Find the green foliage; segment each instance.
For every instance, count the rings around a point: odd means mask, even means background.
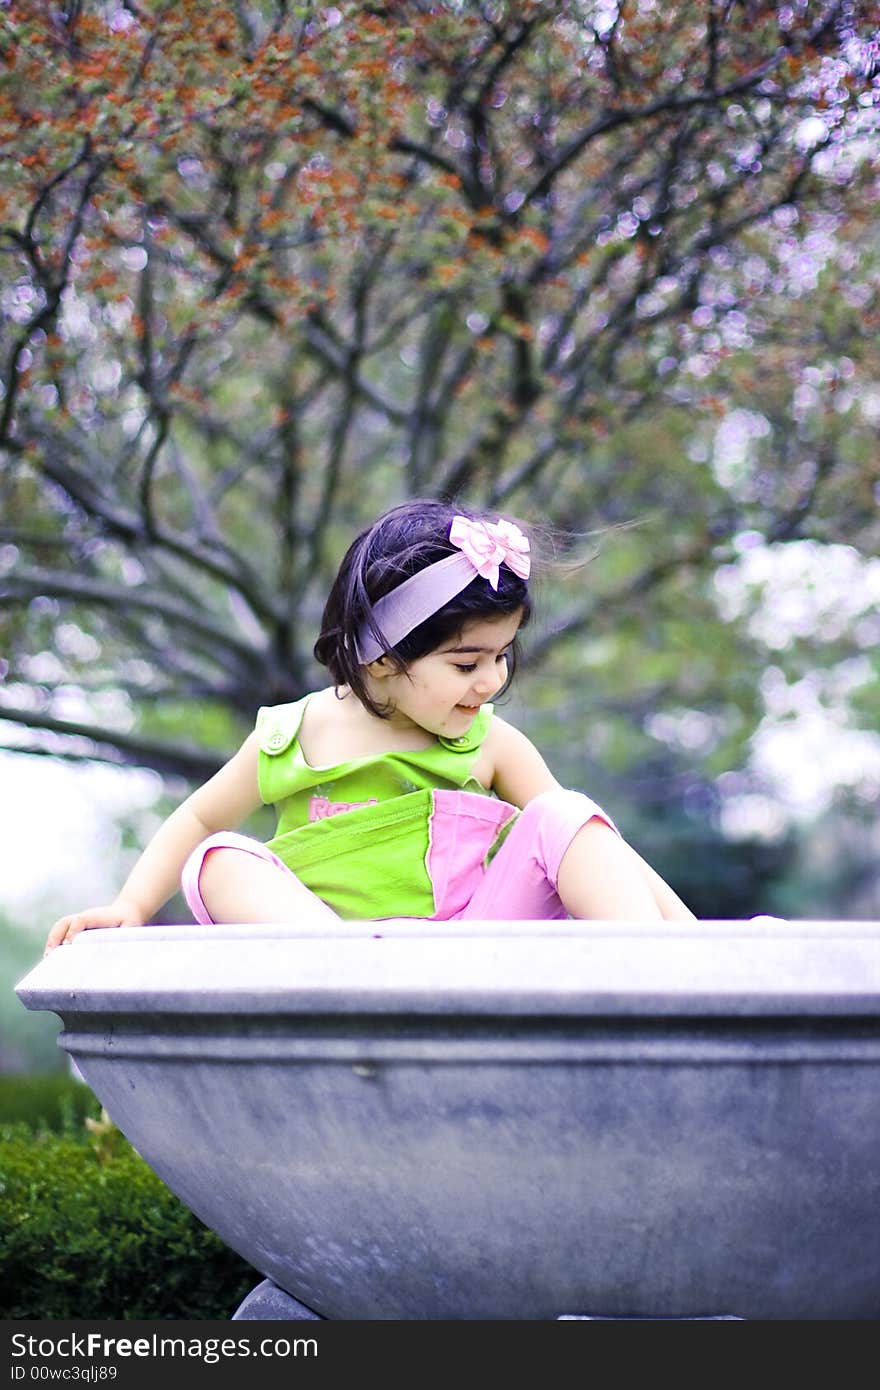
[[[69,1133],[81,1126],[86,1117],[97,1118],[100,1112],[100,1104],[88,1086],[67,1074],[51,1075],[0,1075],[0,1125],[23,1123],[34,1129]]]
[[[0,1040],[0,1073],[25,1071],[62,1072],[66,1064],[65,1054],[59,1050],[56,1039],[60,1028],[60,1020],[53,1014],[28,1012],[14,993],[15,984],[40,960],[44,937],[30,929],[18,928],[0,917]]]
[[[800,830],[788,872],[775,885],[775,911],[784,916],[831,920],[841,917],[853,920],[880,921],[880,877],[877,860],[877,821],[857,799],[840,795],[827,811]]]
[[[0,1230],[4,1231],[0,1272],[0,1314],[3,1318],[196,1319],[228,1318],[258,1278],[249,1265],[231,1251],[174,1196],[109,1121],[87,1120],[83,1130],[70,1121],[59,1135],[44,1129],[35,1132],[24,1123],[0,1126]]]
[[[626,833],[643,857],[661,872],[701,921],[743,920],[763,913],[796,919],[816,917],[815,901],[798,877],[797,838],[793,832],[776,839],[746,838],[732,841],[725,838],[718,827],[711,787],[691,784],[681,797],[685,805],[643,806],[626,819]],[[838,910],[828,915],[843,915],[839,901]]]

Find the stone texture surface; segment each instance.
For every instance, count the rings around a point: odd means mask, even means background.
[[[638,928],[589,923],[347,924],[331,935],[304,927],[155,928],[87,933],[37,966],[18,988],[26,1007],[55,1009],[65,1021],[61,1042],[134,1146],[194,1211],[281,1290],[319,1316],[337,1319],[622,1317],[877,1318],[880,1304],[880,924],[768,922]]]
[[[265,1278],[246,1297],[232,1316],[232,1320],[321,1320],[318,1314],[313,1312],[281,1289],[271,1280]]]

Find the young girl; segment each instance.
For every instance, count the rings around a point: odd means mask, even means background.
[[[70,942],[82,929],[146,924],[182,882],[187,902],[198,923],[332,921],[355,919],[692,919],[693,915],[663,880],[622,840],[608,816],[587,796],[561,787],[530,740],[494,713],[491,699],[509,683],[519,632],[531,615],[529,541],[515,524],[425,499],[395,507],[356,539],[343,560],[325,609],[315,653],[334,683],[292,704],[260,709],[255,730],[229,762],[170,816],[144,851],[115,902],[59,919],[48,934],[47,949]],[[231,831],[262,803],[273,804],[279,816],[276,835],[266,846]]]

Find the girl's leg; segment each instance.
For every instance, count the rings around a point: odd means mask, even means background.
[[[663,919],[668,920],[676,920],[697,921],[695,914],[691,911],[665,880],[640,856],[628,846],[638,862],[645,876]]]
[[[561,859],[557,872],[557,891],[570,916],[577,919],[645,921],[660,920],[662,913],[636,855],[617,833],[601,820],[594,818],[578,830]]]
[[[203,841],[188,859],[182,874],[182,887],[185,898],[197,922],[204,924],[253,922],[262,924],[303,922],[336,924],[340,920],[337,914],[301,883],[276,855],[260,842],[232,832],[221,832]]]
[[[643,862],[621,838],[596,803],[580,793],[562,790],[542,794],[526,805],[461,916],[465,919],[549,920],[568,917],[580,919],[652,921],[673,913],[672,897],[661,903]],[[679,917],[691,916],[682,903]]]

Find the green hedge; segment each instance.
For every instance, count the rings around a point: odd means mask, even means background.
[[[228,1319],[261,1275],[231,1250],[175,1197],[108,1120],[78,1119],[69,1108],[60,1133],[19,1122],[0,1126],[0,1317],[7,1319]],[[85,1086],[80,1104],[95,1100]]]
[[[66,1072],[31,1076],[0,1075],[0,1125],[23,1121],[33,1129],[67,1130],[84,1120],[87,1115],[97,1119],[100,1113],[100,1103],[88,1087]]]

